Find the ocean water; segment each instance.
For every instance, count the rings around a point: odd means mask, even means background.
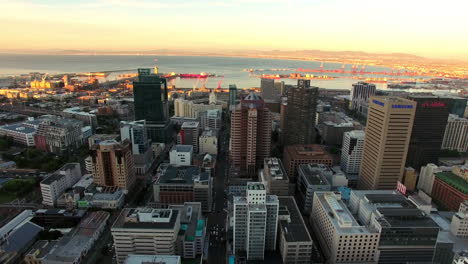
[[[32,72],[39,72],[52,74],[59,73],[91,72],[125,70],[119,73],[135,72],[137,68],[153,67],[157,64],[161,73],[199,73],[204,72],[221,76],[209,78],[205,81],[194,79],[174,79],[171,83],[177,87],[189,88],[205,86],[209,88],[215,88],[220,84],[224,89],[230,84],[236,84],[238,88],[260,87],[260,79],[242,69],[265,69],[258,73],[272,74],[288,74],[294,72],[299,68],[310,69],[318,69],[322,63],[317,61],[306,61],[277,59],[222,57],[186,56],[172,56],[102,55],[32,55],[0,54],[0,76],[17,75]],[[328,80],[312,79],[311,84],[318,87],[334,89],[350,89],[352,84],[358,81],[340,73],[312,73],[316,75],[342,76],[347,78],[339,78]],[[340,69],[342,65],[337,63],[324,63],[323,69]],[[390,69],[385,67],[367,66],[365,71],[389,71]],[[287,84],[294,84],[298,82],[293,79],[281,79]],[[111,74],[107,79],[113,79],[118,74]],[[350,70],[352,65],[345,65],[345,70]],[[376,88],[384,88],[382,84],[378,83]],[[292,69],[287,71],[270,69]],[[373,75],[364,77],[386,77]],[[157,62],[153,61],[157,58]]]

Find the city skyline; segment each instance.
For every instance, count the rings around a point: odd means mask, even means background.
[[[187,1],[183,0],[170,2],[139,0],[77,0],[64,2],[52,0],[48,1],[13,1],[0,0],[3,11],[1,23],[6,26],[1,28],[0,52],[44,52],[50,50],[125,51],[142,51],[163,49],[201,51],[207,52],[233,49],[262,50],[312,50],[341,51],[350,50],[383,53],[408,53],[426,57],[468,60],[468,36],[461,34],[458,29],[468,27],[463,11],[468,7],[468,3],[455,0],[450,0],[442,6],[435,1],[416,1],[406,2],[398,0],[387,6],[367,0],[349,2],[337,0],[324,2],[295,0],[291,1],[271,0]]]

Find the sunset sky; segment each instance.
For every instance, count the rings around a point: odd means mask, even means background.
[[[296,50],[300,49],[349,50],[372,52],[405,52],[430,57],[468,59],[468,0],[394,0],[390,1],[368,0],[221,0],[217,1],[157,0],[40,0],[33,1],[17,0],[0,0],[0,52],[59,50],[68,49],[120,51],[125,50],[143,51],[153,49],[218,50],[229,49]]]

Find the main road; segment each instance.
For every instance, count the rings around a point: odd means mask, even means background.
[[[222,264],[226,263],[226,222],[227,214],[225,210],[227,200],[226,199],[226,190],[225,183],[228,165],[228,157],[227,153],[228,149],[228,135],[225,128],[220,131],[219,140],[219,148],[214,181],[214,206],[210,215],[209,213],[208,220],[207,233],[209,236],[209,240],[208,263]]]

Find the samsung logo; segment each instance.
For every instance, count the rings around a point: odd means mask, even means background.
[[[396,108],[409,109],[413,108],[413,105],[402,105],[394,104],[393,103],[392,108]]]
[[[376,100],[373,100],[373,103],[378,104],[376,105],[384,106],[384,103],[380,101]]]

